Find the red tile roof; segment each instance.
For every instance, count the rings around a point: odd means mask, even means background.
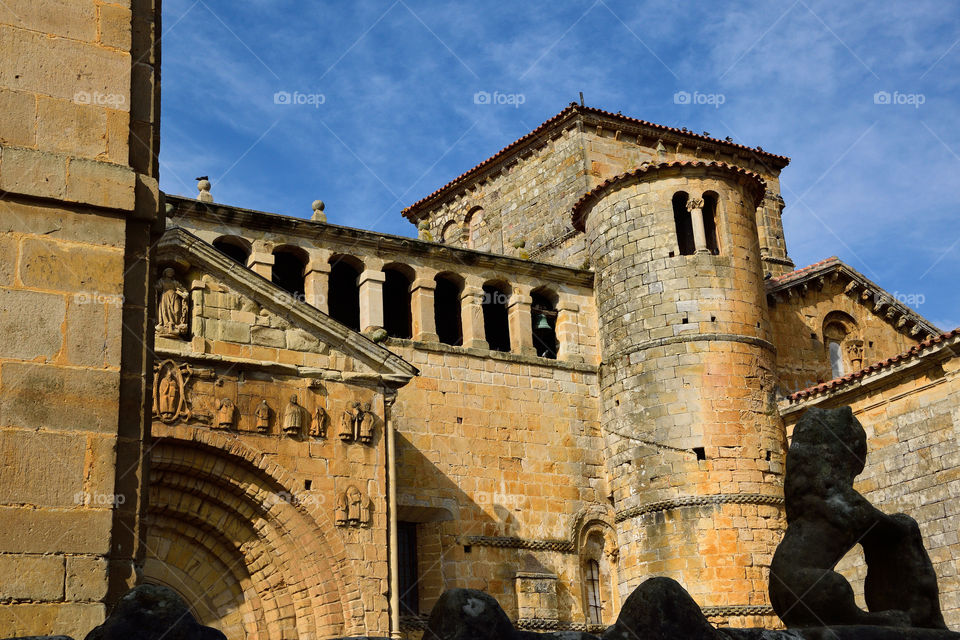
[[[584,114],[599,115],[619,120],[623,122],[645,126],[659,130],[744,150],[773,159],[783,166],[790,162],[790,157],[769,153],[759,148],[755,148],[673,127],[669,127],[596,108],[583,106],[572,101],[565,109],[547,120],[527,134],[508,145],[493,155],[413,204],[403,209],[402,214],[411,221],[415,220],[414,212],[427,202],[461,182],[481,169],[494,163],[505,155],[573,114]]]
[[[833,256],[823,260],[776,277],[770,278],[769,282],[775,285],[785,284],[794,280],[798,279],[811,272],[821,268],[833,266],[842,263],[837,256]]]
[[[928,339],[895,356],[880,361],[864,368],[857,372],[806,388],[787,396],[789,400],[794,402],[805,399],[817,394],[841,388],[871,373],[880,371],[902,362],[912,359],[919,356],[930,348],[943,342],[960,336],[960,327],[951,331]]]
[[[766,188],[766,182],[757,174],[741,167],[719,162],[689,161],[673,161],[656,164],[648,164],[633,170],[607,179],[582,196],[572,207],[573,227],[583,232],[583,225],[584,207],[599,194],[615,183],[644,174],[670,168],[681,167],[691,168],[700,167],[707,167],[716,168],[753,179],[759,192],[757,202],[761,201]]]

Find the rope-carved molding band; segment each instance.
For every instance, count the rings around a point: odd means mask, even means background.
[[[716,606],[702,607],[703,614],[707,617],[725,617],[748,616],[772,616],[776,615],[771,605],[726,605],[722,606]]]
[[[784,504],[784,497],[759,494],[717,494],[706,496],[692,496],[663,500],[633,507],[617,513],[615,519],[617,523],[646,514],[693,506],[704,506],[726,504],[748,504],[780,506]]]
[[[573,541],[561,540],[533,540],[516,537],[482,536],[471,536],[465,538],[463,544],[471,546],[482,546],[491,547],[525,549],[539,551],[553,551],[563,553],[575,553],[575,545]]]
[[[516,628],[524,630],[544,630],[573,631],[593,633],[602,632],[607,628],[603,625],[600,625],[563,621],[543,619],[527,619],[521,618],[516,621]]]

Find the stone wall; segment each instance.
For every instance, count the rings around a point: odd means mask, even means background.
[[[959,559],[960,501],[960,409],[960,363],[953,353],[957,340],[953,338],[952,345],[933,353],[867,376],[858,383],[808,399],[784,401],[782,411],[790,432],[807,406],[828,408],[850,405],[866,430],[868,438],[867,466],[854,485],[869,501],[887,513],[906,513],[917,520],[939,580],[941,606],[947,625],[955,629],[960,623],[960,576],[956,568]],[[839,569],[853,584],[859,603],[863,608],[863,581],[866,571],[860,547],[856,547],[841,563]]]
[[[134,564],[143,552],[140,522],[146,413],[143,371],[149,370],[148,301],[150,227],[159,215],[156,160],[159,53],[153,34],[159,29],[159,3],[141,1],[134,10],[130,2],[11,0],[0,5],[0,50],[5,51],[0,77],[0,192],[0,315],[4,339],[0,351],[0,448],[2,452],[0,562],[5,578],[0,604],[0,626],[7,635],[59,633],[81,636],[103,620],[106,605],[135,581]]]
[[[601,378],[601,421],[606,432],[605,456],[619,525],[621,597],[650,575],[667,575],[680,581],[697,601],[726,622],[766,611],[766,573],[782,527],[783,430],[774,403],[774,353],[762,291],[763,278],[753,206],[763,189],[755,178],[728,167],[655,166],[597,190],[579,206],[575,219],[585,226],[597,274],[596,290],[603,359]],[[719,251],[680,255],[672,201],[678,191],[689,195],[689,203],[715,193]]]
[[[896,323],[874,310],[875,299],[863,300],[857,292],[849,296],[844,292],[849,283],[847,279],[830,275],[805,287],[797,287],[788,294],[777,295],[769,310],[774,339],[777,349],[777,371],[781,393],[787,395],[833,378],[824,332],[825,323],[834,318],[849,325],[849,339],[862,340],[862,350],[854,364],[844,353],[846,369],[844,373],[848,374],[905,350],[918,341],[905,330],[896,329]]]

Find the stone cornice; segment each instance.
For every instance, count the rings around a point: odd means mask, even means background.
[[[310,240],[343,240],[374,253],[391,252],[398,256],[411,255],[429,256],[451,265],[458,264],[557,281],[592,289],[594,276],[592,271],[568,267],[468,249],[415,239],[320,222],[279,214],[263,212],[224,205],[203,203],[192,199],[167,195],[166,200],[169,218],[186,217],[205,221],[212,218],[226,225],[236,225],[245,229],[295,236]]]

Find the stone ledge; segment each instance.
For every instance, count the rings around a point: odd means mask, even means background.
[[[128,166],[75,157],[69,155],[12,146],[0,146],[0,192],[62,201],[114,210],[133,211],[135,207],[137,178],[134,170]]]
[[[479,358],[497,360],[514,363],[531,365],[589,373],[597,373],[597,366],[580,362],[557,360],[525,355],[467,347],[454,346],[443,343],[424,342],[407,339],[395,338],[388,338],[382,343],[389,347],[410,347],[416,350],[439,353],[446,353],[471,356]]]

